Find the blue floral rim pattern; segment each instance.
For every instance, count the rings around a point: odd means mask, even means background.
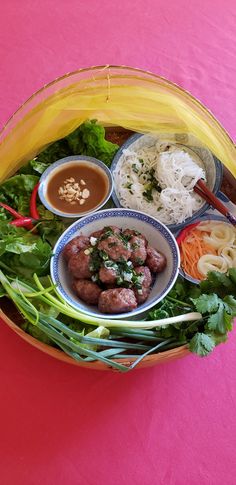
[[[88,313],[93,316],[102,317],[99,314],[90,310],[87,312],[81,308],[79,303],[72,299],[64,289],[59,277],[59,263],[62,251],[64,247],[76,233],[92,222],[99,220],[103,220],[110,217],[130,217],[148,223],[158,230],[168,243],[170,247],[172,256],[172,271],[168,283],[158,296],[158,300],[155,296],[152,300],[145,304],[139,305],[136,311],[131,312],[121,315],[119,318],[129,317],[136,315],[137,313],[144,312],[163,298],[170,290],[173,286],[177,278],[180,264],[180,256],[178,246],[173,235],[167,227],[152,217],[142,213],[128,209],[113,209],[109,210],[103,210],[87,216],[73,223],[58,240],[54,249],[54,254],[51,260],[51,275],[53,283],[57,285],[57,290],[66,301],[74,307],[84,313]],[[115,315],[104,316],[103,318],[118,318],[117,314]]]

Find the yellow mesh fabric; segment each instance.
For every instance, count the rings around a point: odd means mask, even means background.
[[[208,110],[198,101],[182,89],[166,80],[153,74],[131,68],[103,66],[78,71],[65,76],[45,87],[30,98],[10,120],[0,135],[0,182],[8,177],[50,143],[67,135],[87,119],[96,119],[104,125],[120,126],[138,132],[145,133],[149,132],[162,134],[167,133],[192,134],[198,139],[200,144],[206,145],[236,177],[236,150],[232,141],[224,129]]]

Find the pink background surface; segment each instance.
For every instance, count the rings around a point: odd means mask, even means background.
[[[236,390],[235,379],[236,371],[235,330],[231,333],[228,343],[217,348],[212,355],[202,360],[193,356],[160,366],[123,375],[85,370],[58,362],[31,347],[1,323],[0,328],[0,409],[1,451],[0,455],[1,481],[3,485],[53,484],[112,485],[160,485],[235,485],[236,467],[235,451],[236,445]],[[35,91],[55,78],[78,68],[109,63],[124,64],[151,70],[181,85],[206,104],[235,140],[236,74],[236,5],[234,0],[121,0],[117,1],[99,0],[9,0],[1,3],[0,28],[0,126]]]

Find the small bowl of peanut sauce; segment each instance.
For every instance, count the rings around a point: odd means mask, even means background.
[[[84,156],[71,156],[60,159],[52,164],[46,169],[41,178],[38,193],[42,203],[49,210],[58,216],[70,218],[79,218],[103,207],[110,197],[113,189],[113,182],[111,173],[108,167],[101,161],[92,157]]]

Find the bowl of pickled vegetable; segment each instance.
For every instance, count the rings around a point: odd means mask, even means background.
[[[231,269],[236,268],[236,230],[234,226],[229,223],[226,218],[213,214],[204,215],[194,223],[185,227],[177,236],[177,241],[179,245],[181,258],[181,263],[180,274],[185,278],[192,283],[199,284],[201,281],[206,280],[209,272],[217,272],[227,275]]]

